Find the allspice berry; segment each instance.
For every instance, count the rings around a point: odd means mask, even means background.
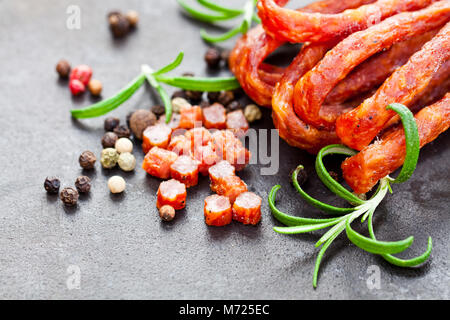
[[[56,66],[56,70],[60,77],[62,78],[66,78],[69,76],[71,69],[71,67],[68,61],[66,60],[60,60]]]
[[[107,169],[114,168],[112,167],[116,166],[119,156],[118,152],[113,148],[105,148],[107,149],[103,149],[101,155],[101,159],[100,161],[103,167]]]
[[[163,221],[170,221],[174,219],[175,215],[175,210],[172,206],[168,205],[164,205],[159,209],[159,213],[160,217]]]
[[[59,191],[60,185],[60,181],[58,178],[54,177],[48,177],[45,179],[44,186],[45,190],[50,194],[57,194]]]
[[[91,187],[91,180],[89,177],[85,176],[80,176],[76,179],[75,184],[75,186],[79,193],[87,193],[90,191]]]
[[[155,124],[157,119],[154,113],[148,110],[142,109],[141,109],[134,111],[130,118],[130,127],[135,137],[139,139],[142,139],[142,135],[144,130],[149,126],[151,126]]]
[[[104,130],[108,132],[109,131],[113,131],[120,123],[120,119],[116,117],[107,117],[104,121]]]
[[[119,137],[117,138],[122,138],[124,137],[129,138],[131,134],[130,130],[129,129],[126,125],[120,125],[115,128],[114,128],[113,132]],[[131,120],[130,118],[130,122],[131,124]]]
[[[79,196],[79,195],[78,191],[71,187],[65,187],[60,193],[60,198],[63,203],[67,206],[75,206],[77,203]]]
[[[139,20],[139,16],[137,12],[134,10],[129,10],[126,14],[125,16],[128,21],[130,25],[130,27],[135,28],[137,25]]]
[[[204,59],[210,69],[215,69],[219,66],[221,59],[221,55],[220,51],[216,48],[212,47],[208,49],[205,54]]]
[[[94,153],[90,151],[84,151],[79,157],[79,162],[80,166],[84,169],[93,169],[96,161],[96,157]]]
[[[106,132],[102,138],[101,141],[103,148],[114,148],[115,144],[118,139],[118,137],[115,133],[111,132]]]
[[[151,112],[152,112],[157,116],[159,116],[165,113],[165,109],[164,106],[160,105],[154,105],[153,107],[152,105]]]
[[[130,23],[128,20],[122,13],[118,12],[111,12],[108,16],[108,20],[110,28],[111,31],[114,37],[119,38],[123,37],[128,34],[128,33],[130,29]]]
[[[95,79],[91,79],[88,84],[88,89],[93,96],[100,96],[100,95],[102,91],[102,84],[99,80]]]

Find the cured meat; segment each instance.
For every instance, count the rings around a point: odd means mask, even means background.
[[[336,14],[323,14],[311,13],[282,8],[273,0],[260,0],[258,3],[258,14],[267,33],[273,37],[280,41],[287,41],[296,43],[309,42],[322,42],[333,41],[338,37],[342,38],[357,31],[363,30],[383,20],[400,12],[417,10],[425,7],[431,4],[434,0],[379,0],[371,4],[365,5]],[[277,1],[283,5],[286,1]]]
[[[262,200],[259,196],[252,192],[242,192],[236,199],[233,205],[232,209],[233,215],[233,219],[240,222],[244,224],[251,224],[255,225],[260,221],[261,217],[261,206]]]
[[[226,116],[226,125],[227,129],[231,130],[237,137],[244,137],[249,128],[249,125],[247,120],[242,110],[237,110],[235,111],[229,112]]]
[[[179,128],[180,118],[181,117],[180,114],[176,113],[172,113],[172,115],[171,119],[168,124],[167,124],[170,128],[175,129]],[[165,119],[165,114],[164,114],[160,116],[157,122],[158,123],[165,123],[166,117]]]
[[[295,86],[294,99],[294,107],[296,114],[306,122],[319,128],[334,129],[336,119],[341,114],[350,110],[338,105],[323,105],[329,92],[357,66],[368,58],[384,49],[389,48],[395,43],[406,40],[414,36],[422,34],[445,24],[450,17],[450,1],[441,1],[419,11],[401,13],[363,31],[355,33],[346,38],[327,53],[321,61],[301,78]]]
[[[199,167],[199,172],[203,175],[208,175],[208,169],[212,166],[216,164],[220,159],[218,155],[216,153],[213,146],[212,142],[209,142],[209,143],[205,145],[201,145],[196,147],[193,152],[194,157],[198,162],[199,164],[198,169]]]
[[[179,136],[172,137],[167,149],[174,152],[178,155],[191,155],[192,145],[191,139],[189,139],[184,135],[177,135]]]
[[[218,184],[220,183],[220,179],[222,179],[226,177],[233,176],[235,175],[235,167],[231,165],[228,161],[222,160],[208,169],[209,176],[210,178],[211,184]]]
[[[152,147],[156,146],[164,149],[168,147],[172,131],[172,129],[167,125],[163,123],[159,123],[148,127],[144,130],[143,135],[143,142],[142,146],[144,153],[147,153]]]
[[[448,61],[450,57],[450,23],[448,23],[433,39],[425,44],[422,49],[413,55],[405,65],[400,68],[389,77],[377,91],[374,95],[367,99],[358,107],[350,112],[341,116],[336,123],[336,132],[345,144],[350,147],[359,150],[370,143],[388,121],[395,115],[394,111],[384,109],[388,104],[396,102],[410,106],[413,101],[427,86],[432,79],[436,71]],[[443,5],[450,15],[450,1],[443,1],[435,5]],[[446,16],[448,20],[450,16]]]
[[[225,129],[226,127],[226,112],[225,107],[221,104],[217,103],[213,103],[210,107],[203,108],[203,124],[206,128],[211,129]]]
[[[228,197],[231,203],[234,203],[235,199],[242,193],[247,191],[247,186],[244,181],[242,181],[236,174],[231,176],[227,176],[220,179],[215,183],[211,183],[210,187],[212,191],[220,195]]]
[[[403,164],[405,157],[405,138],[403,129],[401,126],[392,130],[384,136],[382,140],[376,142],[366,147],[359,153],[345,160],[342,165],[343,174],[345,179],[351,188],[357,193],[366,193],[381,179],[397,169]],[[450,93],[447,93],[445,97],[433,105],[424,108],[415,115],[415,117],[418,129],[421,147],[437,138],[440,134],[448,129],[450,125]]]
[[[179,126],[180,128],[189,129],[201,126],[202,120],[202,109],[198,106],[185,106],[181,108],[180,113],[180,119]]]
[[[156,204],[158,209],[165,205],[169,205],[173,207],[176,211],[184,208],[186,204],[186,197],[187,195],[186,190],[186,186],[182,183],[174,179],[172,179],[167,181],[163,181],[160,185],[157,192],[157,202]]]
[[[216,131],[212,136],[212,140],[216,153],[221,160],[226,160],[230,163],[239,171],[246,167],[250,160],[251,156],[251,152],[245,148],[240,140],[229,130]]]
[[[189,156],[182,155],[178,157],[176,161],[173,162],[170,168],[171,177],[183,183],[188,187],[194,186],[198,184],[198,175],[199,171],[198,162]]]
[[[186,138],[190,140],[191,142],[192,147],[192,151],[199,146],[203,146],[208,144],[211,140],[211,134],[206,128],[202,127],[197,127],[187,131],[185,134]]]
[[[178,157],[176,153],[157,147],[153,147],[146,155],[143,161],[142,168],[150,175],[164,179],[170,178],[170,166]]]
[[[216,195],[212,195],[205,198],[204,210],[205,220],[206,224],[213,226],[223,226],[231,223],[232,219],[232,210],[230,202],[228,198],[223,196]]]

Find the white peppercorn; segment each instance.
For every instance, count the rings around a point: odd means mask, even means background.
[[[122,177],[118,176],[112,176],[108,181],[108,188],[110,189],[111,193],[120,193],[124,191],[126,186],[126,182],[125,181]]]
[[[244,112],[245,117],[249,123],[253,122],[262,118],[262,113],[259,107],[254,104],[250,104],[246,106]]]
[[[179,97],[175,97],[177,98],[172,99],[172,109],[174,113],[180,113],[180,110],[184,107],[191,107],[191,105],[186,99]]]
[[[120,153],[124,153],[126,152],[131,153],[133,149],[133,144],[130,139],[126,138],[121,138],[116,141],[115,146],[116,151],[120,154]]]
[[[119,156],[118,152],[113,148],[105,148],[107,149],[103,149],[101,155],[101,159],[100,161],[103,167],[109,169],[114,167],[117,163]]]
[[[134,155],[129,152],[124,152],[119,155],[118,162],[119,167],[124,171],[131,171],[135,169],[136,164],[136,160],[134,156]]]

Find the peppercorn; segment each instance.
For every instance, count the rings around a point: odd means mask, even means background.
[[[228,65],[228,63],[231,52],[230,50],[223,50],[221,53],[221,59],[224,61],[225,65]]]
[[[58,178],[54,177],[48,177],[45,179],[44,186],[45,190],[50,194],[57,194],[59,191],[60,185],[60,181]]]
[[[185,92],[186,94],[187,99],[192,103],[194,103],[194,104],[198,102],[202,99],[203,92],[201,91],[186,90]]]
[[[204,59],[210,69],[215,69],[219,66],[221,59],[221,54],[219,50],[217,48],[211,47],[206,52],[204,56]]]
[[[141,109],[135,111],[130,118],[130,127],[135,137],[139,139],[142,139],[142,135],[144,130],[149,126],[151,126],[155,124],[157,119],[156,118],[155,114],[148,110]]]
[[[128,20],[122,13],[118,12],[111,12],[108,16],[108,20],[110,28],[111,31],[114,37],[119,38],[123,37],[128,34],[128,33],[130,29],[130,23]]]
[[[227,109],[229,111],[235,111],[242,108],[241,104],[237,101],[236,100],[232,101],[232,102],[228,104]]]
[[[179,97],[185,99],[187,98],[186,93],[184,90],[178,90],[176,91],[172,94],[171,99],[172,100]]]
[[[113,132],[106,132],[102,138],[101,141],[103,148],[112,148],[114,147],[117,140],[118,140],[118,135]]]
[[[180,113],[180,110],[184,107],[189,107],[193,106],[185,99],[180,97],[176,97],[178,98],[175,98],[171,101],[172,105],[172,111],[175,113]]]
[[[80,176],[76,179],[75,184],[75,186],[79,193],[87,193],[90,191],[91,187],[91,180],[89,177],[85,176]]]
[[[103,149],[101,153],[101,159],[100,161],[103,167],[109,169],[114,167],[117,163],[119,156],[118,152],[113,148],[105,148],[107,149]]]
[[[135,28],[136,27],[139,20],[139,16],[137,12],[133,10],[129,10],[126,14],[125,16],[127,19],[129,23],[131,28]]]
[[[205,108],[210,106],[210,103],[208,101],[204,100],[202,101],[201,101],[199,105],[201,108]]]
[[[125,190],[126,184],[125,180],[122,177],[118,176],[112,176],[108,181],[108,188],[110,189],[111,193],[115,193],[114,194],[123,192]]]
[[[116,141],[115,146],[116,151],[120,154],[121,153],[129,152],[131,153],[133,149],[133,144],[130,139],[126,138],[121,138]]]
[[[66,60],[60,60],[56,66],[56,70],[60,77],[62,78],[66,78],[68,77],[70,73],[71,67],[68,61]]]
[[[166,221],[170,221],[174,219],[175,215],[175,210],[172,206],[168,205],[163,205],[159,210],[159,215],[162,220]]]
[[[120,125],[116,127],[115,127],[113,131],[116,135],[120,138],[124,137],[129,138],[131,134],[129,128],[125,125]]]
[[[220,94],[221,93],[217,91],[215,92],[208,92],[207,95],[208,101],[211,103],[217,102]]]
[[[245,107],[244,112],[245,117],[249,123],[251,123],[262,118],[262,113],[258,106],[257,106],[254,104],[250,104]]]
[[[75,206],[77,203],[79,196],[79,194],[77,190],[71,187],[65,187],[60,193],[60,198],[65,205],[68,206]]]
[[[92,74],[92,68],[87,65],[78,65],[71,70],[70,75],[70,80],[78,80],[85,86],[87,86],[91,78]]]
[[[136,165],[136,160],[134,156],[134,155],[129,152],[123,152],[125,153],[121,153],[118,159],[118,164],[121,169],[126,172],[134,170]]]
[[[163,114],[164,112],[165,114],[165,110],[164,106],[160,105],[154,105],[153,107],[152,105],[151,111],[157,116],[159,116]]]
[[[217,100],[220,103],[225,106],[226,106],[230,103],[235,99],[233,91],[221,91]]]
[[[84,151],[79,157],[79,162],[80,166],[84,169],[93,169],[96,161],[96,157],[93,152],[89,151]]]
[[[120,119],[116,117],[107,117],[104,121],[104,130],[107,131],[113,131],[120,123]]]
[[[88,88],[90,92],[93,96],[100,96],[100,95],[102,91],[102,84],[99,80],[95,79],[91,79],[88,84]]]
[[[72,95],[76,96],[82,93],[84,93],[85,89],[85,85],[79,80],[77,79],[73,79],[69,81],[69,88],[72,94]]]

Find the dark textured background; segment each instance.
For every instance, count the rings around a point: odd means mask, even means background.
[[[311,283],[314,262],[318,250],[313,247],[320,234],[289,236],[276,234],[271,228],[276,224],[264,200],[262,221],[256,228],[235,223],[223,228],[209,228],[203,221],[203,199],[210,193],[207,178],[189,191],[187,207],[170,223],[161,223],[155,207],[155,193],[160,181],[146,175],[139,167],[134,173],[126,174],[118,170],[106,171],[99,167],[89,175],[94,180],[91,194],[81,198],[76,209],[64,208],[58,198],[44,193],[43,182],[47,175],[59,176],[63,186],[70,186],[81,172],[76,159],[86,148],[100,154],[103,118],[75,121],[69,116],[69,108],[89,105],[92,101],[88,94],[76,99],[72,98],[66,83],[59,81],[53,67],[60,58],[66,58],[74,65],[84,63],[93,67],[95,77],[104,83],[104,97],[108,97],[137,75],[140,64],[147,63],[156,68],[166,64],[182,49],[186,54],[184,62],[175,72],[193,71],[199,75],[208,75],[202,56],[207,46],[199,37],[199,29],[204,26],[185,17],[174,1],[30,1],[0,0],[0,108],[1,146],[0,215],[0,298],[189,298],[284,299],[449,298],[450,279],[449,266],[449,177],[450,137],[447,133],[423,149],[417,171],[409,182],[394,187],[394,193],[385,200],[375,214],[375,227],[379,239],[398,240],[414,234],[416,240],[404,256],[420,254],[425,248],[427,235],[433,236],[434,248],[431,260],[420,268],[407,270],[391,266],[378,257],[359,250],[341,235],[328,251],[324,260],[317,290],[313,290]],[[281,142],[281,169],[277,176],[259,176],[260,165],[251,165],[240,174],[252,189],[265,198],[273,184],[283,185],[278,198],[279,207],[291,213],[312,216],[319,214],[299,198],[289,183],[288,172],[299,163],[305,164],[311,177],[306,189],[326,201],[338,203],[314,176],[313,157]],[[122,41],[112,40],[105,16],[110,9],[137,9],[141,19],[138,30]],[[153,103],[148,86],[111,114],[124,118],[130,110],[150,107]],[[123,175],[128,182],[124,195],[114,196],[107,191],[106,180],[113,174]],[[66,29],[66,7],[72,3],[81,7],[81,30]],[[379,265],[381,272],[381,290],[369,290],[366,285],[367,270],[370,265]],[[68,290],[66,284],[70,264],[81,268],[81,290]],[[266,111],[264,121],[257,125],[261,128],[272,128],[270,113]],[[143,160],[142,151],[135,147],[138,164]],[[239,5],[243,0],[226,2]],[[292,6],[298,6],[302,1],[293,1]],[[234,40],[224,45],[231,49]]]

